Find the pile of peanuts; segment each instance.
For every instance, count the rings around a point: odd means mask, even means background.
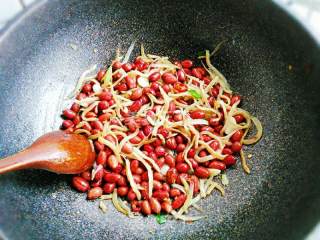
[[[140,188],[141,197],[140,201],[129,184],[124,164],[119,163],[114,153],[109,147],[97,140],[93,140],[93,145],[97,155],[95,163],[94,175],[91,170],[72,177],[72,185],[78,192],[87,192],[87,199],[92,200],[99,198],[104,194],[110,194],[116,191],[118,196],[126,200],[130,205],[132,211],[146,215],[162,213],[169,213],[174,209],[180,209],[186,200],[186,193],[172,186],[172,184],[181,184],[182,177],[188,182],[193,184],[195,195],[199,193],[199,179],[207,179],[210,175],[210,169],[217,169],[223,171],[236,163],[236,156],[242,148],[241,139],[244,133],[242,129],[237,131],[231,137],[231,144],[223,148],[222,154],[227,156],[222,160],[215,159],[204,162],[197,162],[194,158],[197,149],[191,148],[186,155],[192,166],[192,170],[185,160],[183,153],[187,146],[188,142],[185,136],[179,133],[172,136],[168,130],[162,126],[156,132],[164,137],[156,137],[155,141],[142,145],[140,150],[155,161],[161,169],[165,164],[168,169],[164,174],[153,169],[153,185],[152,196],[148,196],[148,173],[144,165],[137,159],[130,159],[130,168],[135,182]],[[131,63],[121,64],[118,60],[112,63],[113,73],[112,77],[113,83],[123,78],[114,88],[116,94],[131,93],[127,96],[132,102],[127,112],[121,111],[122,118],[111,118],[111,114],[105,110],[110,108],[116,103],[113,94],[109,89],[104,89],[99,93],[94,92],[93,87],[97,81],[102,83],[107,70],[103,69],[97,73],[95,80],[84,84],[75,98],[80,101],[89,97],[98,96],[99,103],[90,111],[86,114],[86,118],[93,118],[97,120],[85,122],[78,128],[79,123],[83,122],[81,114],[81,106],[77,103],[73,103],[71,107],[63,111],[64,120],[61,127],[68,133],[72,133],[79,129],[84,129],[92,135],[102,132],[106,121],[109,125],[127,126],[127,136],[138,130],[138,134],[121,148],[122,153],[131,153],[134,147],[146,138],[150,137],[153,127],[146,117],[134,117],[136,113],[146,104],[150,103],[149,93],[161,100],[160,86],[167,93],[180,93],[188,91],[187,76],[192,76],[201,80],[207,85],[213,80],[204,68],[194,66],[194,62],[189,59],[173,63],[178,67],[176,71],[163,73],[155,72],[148,76],[149,86],[140,87],[139,82],[139,77],[133,77],[129,75],[123,77],[122,72],[140,71],[145,74],[149,71],[149,63],[138,57]],[[219,149],[219,142],[200,132],[207,131],[219,136],[224,124],[223,111],[221,110],[222,117],[217,120],[216,116],[207,116],[205,111],[198,109],[188,113],[192,119],[204,119],[208,120],[208,125],[196,125],[195,127],[200,134],[200,139],[206,142],[210,142],[210,147],[214,150]],[[172,101],[169,106],[168,115],[168,121],[177,122],[183,119],[182,114],[176,111],[177,107],[176,103]],[[221,85],[215,84],[209,92],[208,102],[213,107]],[[224,93],[230,100],[230,106],[239,101],[241,96]],[[154,116],[159,105],[155,104],[152,109],[147,109],[146,116]],[[115,144],[117,139],[108,133],[104,138]],[[234,116],[236,122],[241,123],[246,119],[239,114]],[[199,156],[204,157],[210,154],[207,150],[201,150]],[[185,105],[193,102],[182,98],[178,100]],[[123,139],[123,135],[116,135],[118,142]],[[116,71],[122,68],[125,71]]]

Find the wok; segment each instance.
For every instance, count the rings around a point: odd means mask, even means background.
[[[98,63],[102,66],[112,60],[117,46],[125,51],[133,40],[144,43],[147,52],[178,58],[195,58],[198,52],[205,49],[213,49],[220,41],[227,40],[222,49],[214,58],[214,63],[226,76],[234,90],[242,95],[244,100],[243,107],[259,118],[264,125],[264,136],[259,143],[245,150],[254,156],[249,161],[253,171],[249,176],[243,172],[239,163],[236,168],[229,171],[230,186],[226,188],[226,197],[221,197],[217,192],[200,203],[209,218],[190,224],[170,219],[166,224],[158,225],[153,217],[140,217],[130,220],[108,205],[108,213],[104,214],[97,208],[98,202],[86,201],[85,196],[70,188],[70,176],[57,175],[39,170],[27,170],[0,176],[0,230],[9,239],[196,239],[301,239],[315,226],[320,217],[320,174],[319,95],[320,90],[319,47],[302,26],[271,1],[247,0],[243,1],[221,0],[162,1],[106,0],[59,1],[53,0],[36,3],[25,13],[17,18],[0,36],[0,158],[11,154],[25,147],[42,134],[58,128],[61,122],[59,115],[65,103],[64,99],[74,86],[78,76],[91,65]]]

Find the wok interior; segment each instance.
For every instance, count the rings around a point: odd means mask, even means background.
[[[109,203],[107,215],[98,210],[98,202],[85,201],[85,195],[77,193],[69,187],[70,177],[32,170],[9,174],[0,177],[0,227],[7,237],[17,240],[26,235],[29,239],[44,238],[68,238],[72,239],[101,238],[181,238],[253,239],[258,236],[264,239],[270,238],[299,239],[315,225],[319,216],[319,156],[316,149],[319,144],[318,111],[319,102],[317,95],[319,88],[319,49],[297,23],[271,3],[256,1],[139,1],[52,1],[38,4],[13,30],[0,39],[0,103],[1,115],[0,129],[1,157],[22,149],[43,133],[58,128],[60,123],[59,114],[66,103],[64,99],[74,86],[78,76],[91,65],[98,63],[102,66],[111,61],[118,46],[125,51],[133,40],[144,43],[146,52],[169,56],[175,59],[196,58],[198,52],[207,49],[213,49],[220,41],[227,40],[221,50],[213,59],[214,64],[226,76],[234,91],[240,93],[244,99],[243,107],[261,120],[265,130],[263,138],[257,145],[247,148],[246,152],[254,155],[249,161],[252,172],[248,177],[242,170],[239,162],[228,174],[230,184],[223,199],[217,192],[200,203],[209,217],[204,220],[190,224],[172,220],[163,225],[158,225],[153,217],[130,219],[120,214]]]

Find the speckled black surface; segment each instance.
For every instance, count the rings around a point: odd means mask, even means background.
[[[72,88],[81,72],[95,63],[104,64],[111,60],[117,46],[126,49],[134,38],[144,43],[147,51],[177,57],[195,57],[197,52],[206,48],[211,48],[224,39],[228,41],[214,61],[217,66],[226,76],[235,91],[244,96],[244,107],[261,119],[265,130],[264,138],[256,145],[246,150],[254,156],[248,161],[252,168],[252,175],[246,176],[239,165],[228,173],[230,185],[226,190],[226,198],[215,194],[200,204],[208,212],[209,218],[192,224],[171,221],[159,226],[152,217],[129,220],[108,204],[108,213],[103,215],[97,207],[98,203],[85,201],[85,195],[77,193],[69,187],[69,177],[35,170],[23,171],[0,176],[0,228],[9,239],[224,239],[302,239],[320,219],[320,159],[318,151],[320,145],[319,124],[320,88],[319,49],[301,27],[269,1],[124,1],[60,1],[54,0],[34,5],[18,24],[8,29],[0,38],[0,158],[13,153],[25,147],[40,135],[59,126],[59,114],[63,104],[63,99]],[[70,48],[69,43],[78,45],[77,51]],[[287,70],[289,64],[293,66],[292,71]]]

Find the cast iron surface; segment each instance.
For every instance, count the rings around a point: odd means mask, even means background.
[[[120,214],[108,203],[108,214],[103,214],[98,208],[98,202],[86,201],[84,194],[79,194],[70,188],[70,177],[57,175],[43,171],[29,170],[0,176],[0,228],[9,239],[135,239],[139,238],[172,239],[301,239],[318,222],[320,215],[320,199],[319,182],[320,158],[318,152],[320,142],[319,133],[319,100],[317,96],[320,90],[319,48],[301,27],[269,1],[127,1],[123,0],[113,1],[60,1],[54,0],[35,5],[16,26],[10,28],[0,39],[0,158],[13,153],[25,147],[43,133],[58,128],[60,123],[59,114],[64,105],[64,98],[73,87],[78,76],[86,69],[95,63],[105,64],[111,60],[117,47],[125,50],[134,39],[143,42],[148,52],[182,58],[195,58],[198,51],[213,47],[223,40],[227,41],[220,53],[214,58],[214,63],[226,76],[234,90],[242,95],[244,100],[243,107],[261,119],[265,130],[263,139],[255,146],[247,148],[246,152],[254,155],[249,161],[253,173],[248,176],[242,171],[240,164],[228,173],[230,184],[223,199],[217,192],[200,203],[209,218],[192,224],[171,220],[163,225],[158,225],[153,217],[130,219]],[[70,43],[79,47],[75,50],[70,47]],[[292,70],[287,69],[290,63]]]

